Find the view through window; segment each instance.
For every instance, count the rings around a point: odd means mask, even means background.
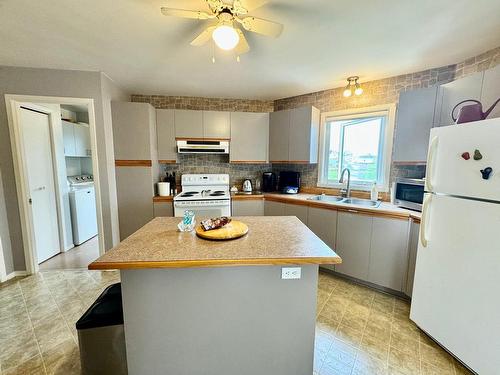
[[[371,185],[374,181],[379,185],[383,184],[384,175],[383,167],[384,137],[387,120],[387,112],[375,114],[368,114],[364,116],[354,115],[350,118],[346,116],[337,119],[333,118],[327,120],[325,124],[324,149],[325,154],[323,158],[322,173],[319,180],[325,185],[338,185],[341,172],[345,167],[351,171],[351,182],[355,185]]]

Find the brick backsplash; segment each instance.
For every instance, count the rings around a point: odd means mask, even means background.
[[[245,179],[251,179],[255,188],[255,181],[262,178],[262,173],[273,170],[271,164],[235,164],[229,163],[229,155],[208,155],[186,154],[179,154],[177,164],[167,164],[161,166],[161,177],[165,176],[165,173],[176,172],[176,184],[180,186],[180,179],[182,174],[203,174],[207,173],[216,174],[229,174],[231,186],[236,185],[239,189]]]
[[[429,87],[445,83],[481,71],[500,65],[500,46],[479,55],[455,64],[368,82],[361,81],[364,91],[363,96],[346,98],[342,95],[343,87],[335,88],[293,97],[278,99],[274,101],[235,99],[189,97],[181,96],[141,95],[135,94],[130,97],[132,102],[148,102],[156,108],[233,111],[254,112],[270,112],[308,105],[312,105],[324,112],[366,107],[380,104],[397,103],[400,92],[413,89]],[[161,170],[170,172],[175,171],[179,178],[182,173],[228,173],[231,177],[231,183],[240,186],[244,179],[249,178],[253,181],[261,176],[262,172],[272,170],[276,172],[283,170],[300,171],[303,186],[316,187],[318,174],[317,165],[290,164],[256,165],[242,164],[230,164],[228,155],[180,155],[178,164],[163,166]],[[391,181],[398,177],[421,178],[425,176],[425,166],[405,165],[393,165],[391,169]]]
[[[130,96],[132,102],[142,102],[149,103],[154,107],[158,109],[178,109],[201,110],[227,111],[242,112],[273,112],[275,103],[271,100],[257,100],[235,99],[213,98],[190,97],[182,96],[141,95],[139,94],[134,94]]]

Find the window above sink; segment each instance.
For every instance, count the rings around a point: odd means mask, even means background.
[[[358,190],[369,190],[375,181],[379,190],[385,192],[389,190],[389,178],[396,105],[387,105],[344,111],[331,112],[322,114],[320,138],[320,152],[318,186],[322,187],[339,188],[343,186],[339,181],[341,171],[348,167],[351,172],[351,188]]]

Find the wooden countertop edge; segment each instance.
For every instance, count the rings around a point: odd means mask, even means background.
[[[333,257],[320,257],[276,258],[248,259],[219,259],[197,260],[161,261],[134,261],[112,262],[94,262],[88,265],[88,270],[127,269],[141,269],[164,268],[183,268],[206,267],[246,266],[255,266],[294,265],[304,265],[315,264],[319,265],[326,264],[339,264],[342,262],[340,257],[337,256]]]
[[[372,210],[359,207],[345,206],[336,205],[332,204],[312,201],[305,199],[301,199],[282,197],[273,196],[269,195],[265,195],[266,200],[300,205],[321,208],[344,212],[353,212],[372,216],[383,217],[406,220],[410,217],[410,214],[406,212],[400,212],[390,211],[378,208]]]
[[[231,198],[233,200],[262,200],[266,197],[262,194],[252,194],[244,195],[246,194],[242,194],[238,195],[232,195]]]
[[[328,209],[333,211],[350,212],[373,216],[391,218],[404,220],[413,219],[415,223],[420,223],[421,218],[418,214],[409,212],[398,212],[381,209],[373,209],[373,210],[357,207],[347,206],[343,206],[307,200],[308,199],[302,199],[290,198],[283,196],[277,196],[264,194],[252,195],[251,194],[247,195],[242,194],[240,195],[232,195],[231,200],[266,200],[285,203]],[[153,196],[153,202],[157,203],[162,202],[173,202],[173,196]]]
[[[154,196],[153,198],[153,202],[172,202],[173,200],[173,196]]]

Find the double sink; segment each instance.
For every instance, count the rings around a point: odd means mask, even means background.
[[[377,201],[367,200],[369,199],[351,198],[346,198],[338,196],[333,196],[327,195],[321,194],[323,195],[318,195],[308,198],[308,200],[329,203],[344,204],[348,204],[357,206],[375,208],[379,207],[381,202]]]

